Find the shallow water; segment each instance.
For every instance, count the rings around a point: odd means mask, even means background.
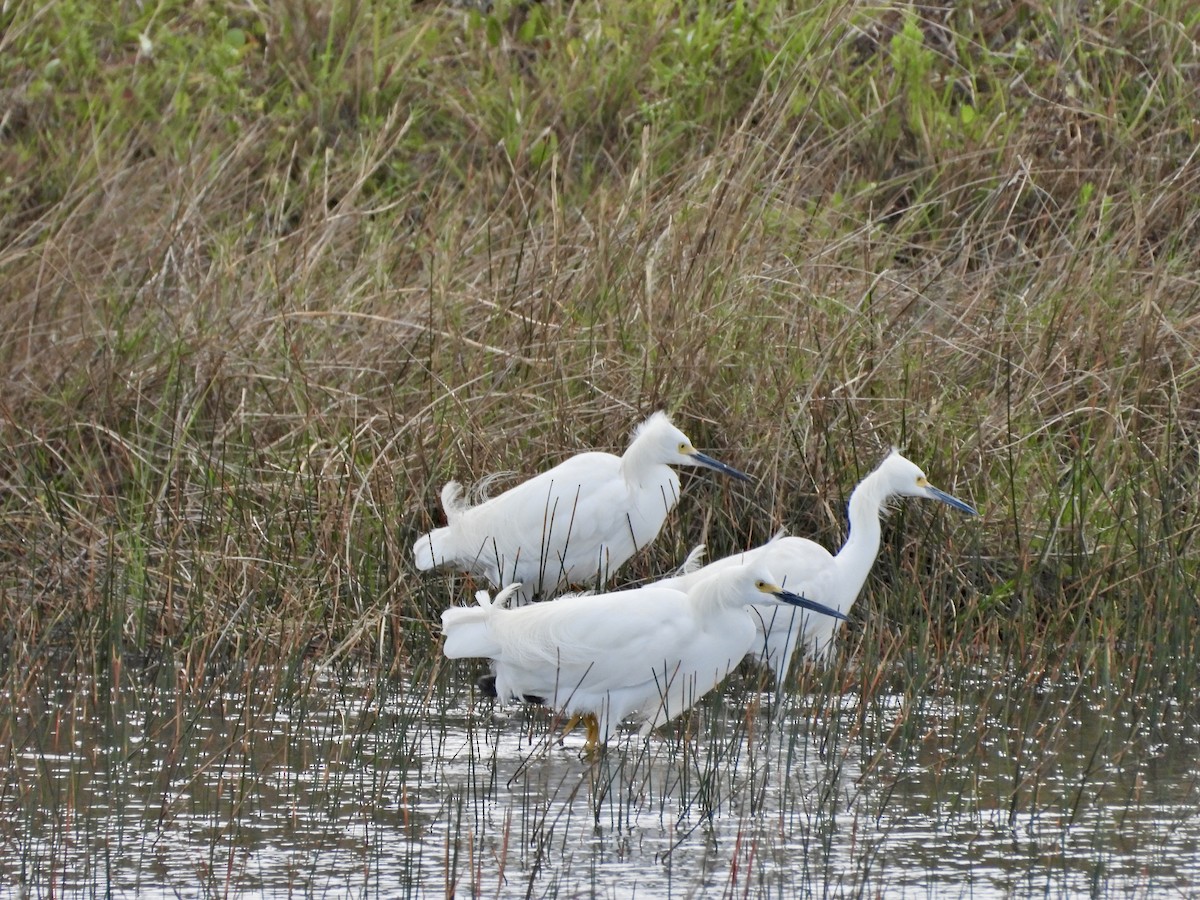
[[[280,685],[275,672],[190,690],[77,680],[46,693],[31,709],[10,705],[0,821],[0,867],[7,893],[35,896],[442,896],[817,896],[1187,895],[1200,881],[1200,730],[1194,717],[1151,698],[1106,697],[1065,684],[1027,696],[1020,684],[975,673],[954,679],[955,688],[915,695],[792,697],[772,716],[763,697],[737,684],[705,704],[686,731],[668,729],[646,742],[630,733],[595,762],[581,757],[582,735],[552,740],[548,716],[536,710],[496,709],[456,680],[412,682],[321,676],[278,696],[253,684]]]

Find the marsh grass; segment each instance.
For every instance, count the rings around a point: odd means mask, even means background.
[[[803,835],[806,872],[845,872],[832,845],[847,811],[843,764],[859,779],[904,778],[901,762],[938,774],[952,759],[1005,760],[1003,828],[1028,828],[1048,771],[1066,772],[1085,811],[1129,758],[1195,719],[1198,372],[1196,11],[1181,1],[1044,6],[738,3],[498,3],[490,10],[399,2],[101,5],[13,3],[0,12],[0,309],[0,632],[9,758],[31,744],[52,759],[44,718],[137,683],[135,708],[155,708],[172,772],[221,772],[206,885],[215,894],[238,879],[216,848],[236,845],[241,792],[258,784],[234,745],[270,732],[281,705],[303,719],[317,671],[373,671],[376,711],[399,682],[414,694],[391,719],[357,720],[338,753],[365,759],[365,740],[382,728],[390,766],[366,794],[401,798],[446,729],[428,710],[466,708],[470,753],[470,789],[422,819],[445,840],[444,883],[502,884],[509,863],[551,893],[580,883],[550,863],[564,848],[557,788],[503,823],[476,821],[503,849],[461,846],[435,823],[472,821],[497,785],[497,728],[438,654],[437,613],[478,586],[456,576],[417,577],[408,558],[413,538],[441,520],[439,486],[501,470],[526,475],[587,447],[618,451],[645,412],[667,407],[697,444],[755,474],[753,489],[685,474],[683,499],[660,539],[620,573],[630,583],[667,572],[701,541],[713,557],[764,541],[781,527],[838,546],[849,492],[893,444],[985,514],[975,522],[909,502],[886,520],[883,549],[834,667],[797,672],[786,707],[764,713],[750,672],[643,753],[670,753],[666,782],[636,750],[608,760],[588,784],[591,814],[625,823],[648,795],[680,802],[696,823],[730,814],[729,797],[756,797],[814,757],[825,771],[783,816]],[[59,858],[75,801],[9,779],[27,821],[50,809],[49,849],[12,839],[26,855]],[[992,786],[945,782],[956,820],[989,821]],[[1067,690],[1098,704],[1113,729],[1081,738]],[[547,719],[522,711],[530,761],[556,757]],[[229,690],[228,731],[196,742],[192,728]],[[855,861],[863,890],[889,885],[885,853]],[[761,744],[761,720],[808,723],[801,738]],[[1054,770],[1075,738],[1096,749],[1093,761]],[[757,864],[748,825],[741,873]],[[409,852],[427,851],[429,838],[410,831]],[[63,774],[67,792],[92,772]]]
[[[1194,837],[1194,717],[1177,705],[1154,710],[1128,684],[1102,689],[981,668],[929,681],[860,691],[869,674],[849,667],[801,673],[799,689],[775,708],[755,672],[745,671],[686,717],[647,741],[625,733],[597,760],[581,757],[582,737],[559,744],[543,712],[491,708],[443,667],[414,668],[412,680],[385,677],[377,670],[329,672],[309,665],[287,677],[273,668],[235,666],[192,683],[162,669],[154,681],[139,669],[43,679],[45,694],[8,707],[3,723],[7,771],[5,844],[24,859],[24,874],[8,875],[34,893],[70,892],[100,882],[124,889],[222,895],[246,883],[338,892],[348,884],[373,885],[387,895],[610,892],[634,877],[650,891],[789,892],[832,884],[865,891],[955,885],[954,867],[973,866],[1000,891],[1040,883],[1052,893],[1070,892],[1094,877],[1099,886],[1137,883],[1164,890],[1185,883],[1191,868],[1174,857]]]

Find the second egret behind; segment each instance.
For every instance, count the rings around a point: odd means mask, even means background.
[[[447,658],[483,657],[494,661],[498,697],[531,700],[588,720],[588,748],[607,741],[623,718],[634,717],[644,722],[643,734],[679,715],[715,686],[758,644],[756,624],[747,604],[789,606],[843,619],[841,613],[780,588],[763,564],[729,566],[691,584],[687,592],[657,585],[603,594],[576,595],[514,609],[503,608],[504,592],[491,603],[482,591],[478,606],[450,608],[441,614]]]
[[[686,590],[715,571],[751,563],[765,566],[782,578],[782,586],[835,609],[843,620],[860,592],[878,554],[881,538],[880,516],[889,500],[896,496],[935,499],[968,514],[976,515],[974,507],[932,486],[922,470],[895,450],[853,490],[848,504],[849,534],[836,556],[809,539],[781,535],[758,547],[660,581],[658,585]],[[759,630],[755,653],[775,673],[778,686],[782,684],[798,645],[815,658],[829,653],[839,620],[828,616],[813,616],[767,604],[756,607]]]
[[[685,465],[702,466],[748,482],[747,475],[696,450],[688,438],[660,411],[641,423],[622,457],[603,452],[583,452],[497,496],[470,507],[463,499],[461,486],[452,480],[443,487],[442,500],[448,524],[421,536],[413,546],[415,562],[421,571],[443,566],[486,578],[496,588],[516,582],[521,584],[516,596],[522,601],[545,595],[570,584],[592,587],[606,583],[617,568],[656,537],[679,497],[679,478],[670,466]]]

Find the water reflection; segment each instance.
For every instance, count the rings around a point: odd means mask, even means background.
[[[632,734],[598,760],[581,759],[582,735],[558,740],[549,716],[539,710],[497,709],[454,680],[317,677],[284,695],[270,678],[247,673],[201,690],[123,682],[114,687],[79,678],[23,708],[8,697],[0,862],[8,887],[34,896],[96,894],[155,896],[369,894],[387,897],[457,895],[560,895],[643,896],[844,894],[1001,896],[1037,892],[1058,895],[1183,893],[1200,880],[1197,721],[1183,714],[1146,722],[1145,703],[1095,695],[1066,684],[1030,697],[1004,678],[961,676],[951,691],[932,689],[915,696],[794,696],[778,711],[744,684],[707,703],[685,728],[644,741]]]

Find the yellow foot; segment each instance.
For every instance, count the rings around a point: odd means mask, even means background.
[[[567,722],[563,729],[561,738],[564,738],[570,734],[578,725],[582,718],[582,714],[574,714]]]
[[[598,719],[594,714],[588,713],[582,717],[585,722],[587,733],[587,739],[585,745],[585,752],[589,755],[595,755],[598,751],[600,747],[600,729]]]
[[[586,733],[586,740],[584,749],[585,755],[594,755],[600,746],[600,728],[598,719],[594,713],[575,713],[566,723],[560,737],[560,744],[581,722],[585,725]]]

